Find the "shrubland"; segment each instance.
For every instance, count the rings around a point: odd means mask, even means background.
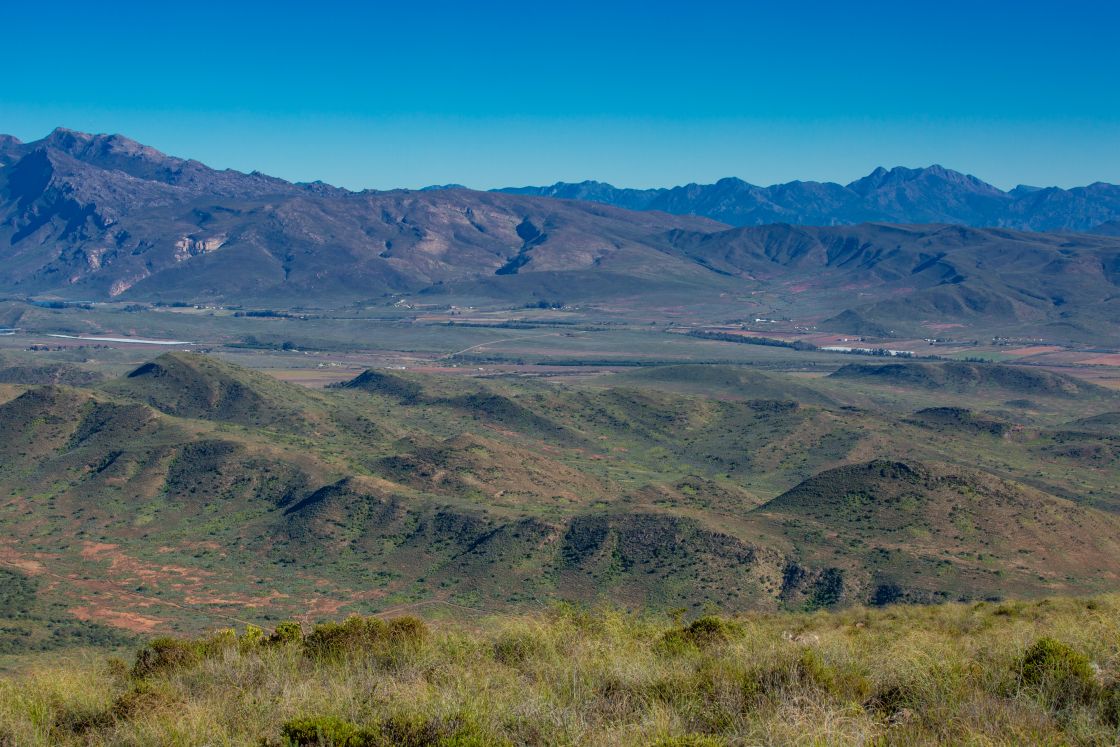
[[[1120,595],[1016,602],[851,608],[837,612],[706,615],[691,620],[558,605],[533,614],[466,621],[427,622],[413,617],[355,617],[310,627],[284,622],[274,629],[221,630],[198,638],[154,638],[128,660],[103,654],[31,660],[0,684],[0,744],[11,745],[457,745],[585,744],[594,745],[885,744],[1115,744],[1120,723]]]

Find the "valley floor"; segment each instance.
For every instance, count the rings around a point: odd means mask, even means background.
[[[444,622],[433,627],[413,618],[359,618],[302,631],[282,624],[271,636],[256,629],[215,634],[206,639],[163,639],[150,643],[132,662],[91,654],[84,658],[27,659],[22,671],[0,682],[0,744],[11,745],[497,745],[996,744],[1116,744],[1120,710],[1120,595],[1018,602],[904,606],[806,614],[752,614],[734,618],[702,617],[687,623],[561,606],[530,616],[492,618],[472,625]]]

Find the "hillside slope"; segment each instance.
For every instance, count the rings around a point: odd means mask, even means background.
[[[891,330],[919,330],[924,323],[949,322],[988,329],[1027,327],[1041,334],[1114,344],[1118,340],[1115,325],[1120,316],[1120,246],[1114,238],[1033,233],[954,226],[906,226],[872,224],[846,227],[765,226],[699,233],[675,232],[671,238],[675,254],[718,273],[737,278],[745,287],[769,290],[790,314],[819,315],[821,328],[856,334],[889,335]]]
[[[830,374],[831,378],[864,381],[877,384],[961,392],[984,390],[1008,395],[1072,398],[1107,398],[1116,396],[1108,390],[1068,375],[1020,366],[947,361],[934,363],[914,362],[883,364],[846,364]]]
[[[211,170],[199,163],[171,157],[119,136],[89,135],[59,129],[40,141],[7,147],[9,165],[0,170],[0,236],[8,245],[0,289],[26,294],[50,292],[82,297],[248,300],[294,303],[310,297],[325,305],[415,290],[454,280],[537,271],[596,269],[608,274],[617,267],[635,279],[657,285],[663,268],[640,268],[647,244],[672,227],[714,227],[711,221],[628,211],[584,203],[563,204],[552,201],[458,190],[434,192],[349,192],[319,185],[296,185],[258,174]],[[690,269],[680,266],[675,273],[685,282]]]
[[[833,558],[840,547],[864,556],[863,566],[875,583],[873,598],[885,601],[900,599],[927,601],[943,598],[945,588],[955,586],[976,593],[1013,594],[1046,576],[1060,583],[1070,577],[1092,577],[1106,587],[1120,580],[1120,568],[1114,563],[1120,520],[1029,487],[963,467],[898,461],[877,460],[830,469],[807,480],[755,510],[801,539],[805,558]],[[804,583],[800,569],[787,571],[785,592],[790,595]],[[842,594],[845,588],[838,577],[834,593]]]

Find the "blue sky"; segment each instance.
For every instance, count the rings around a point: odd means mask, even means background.
[[[263,171],[294,180],[319,179],[351,188],[413,187],[453,181],[480,188],[597,179],[625,186],[663,186],[735,175],[759,184],[799,179],[850,181],[879,166],[944,164],[1006,187],[1020,183],[1067,186],[1120,179],[1120,3],[1099,1],[780,2],[426,2],[98,3],[51,2],[6,7],[0,61],[7,74],[0,88],[0,131],[35,140],[56,126],[124,134],[176,155],[195,157],[213,166]]]

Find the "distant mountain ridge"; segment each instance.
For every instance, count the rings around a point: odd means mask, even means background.
[[[984,326],[987,332],[1096,342],[1115,341],[1120,317],[1120,221],[1103,222],[1099,235],[946,225],[948,214],[977,216],[1008,197],[976,179],[945,170],[878,171],[848,186],[805,183],[769,189],[770,196],[811,206],[858,198],[871,214],[925,204],[923,216],[940,223],[901,226],[880,222],[833,226],[773,224],[735,227],[696,215],[674,215],[668,210],[631,210],[590,201],[457,189],[349,192],[320,182],[295,184],[262,174],[212,169],[197,161],[170,156],[118,135],[90,135],[61,129],[34,143],[0,138],[0,293],[22,298],[40,296],[78,300],[230,302],[268,308],[329,307],[415,295],[440,304],[475,298],[517,306],[561,299],[566,304],[601,304],[620,300],[652,309],[715,302],[735,313],[760,313],[749,304],[777,305],[769,313],[795,317],[832,331],[861,335],[924,334],[927,321]],[[682,202],[663,205],[677,212],[698,201],[704,187],[670,190]],[[1046,190],[1021,189],[1018,199],[1045,203]],[[741,195],[767,192],[746,184]]]
[[[501,188],[497,192],[598,202],[633,210],[655,210],[681,215],[697,215],[737,226],[782,223],[829,226],[876,222],[908,224],[941,223],[1023,230],[1088,232],[1120,219],[1120,186],[1100,182],[1070,189],[1019,186],[1006,192],[975,177],[936,165],[925,168],[878,168],[868,175],[845,185],[829,182],[798,181],[761,187],[736,178],[726,178],[708,185],[695,184],[659,189],[624,189],[600,182],[558,183],[547,186]]]

